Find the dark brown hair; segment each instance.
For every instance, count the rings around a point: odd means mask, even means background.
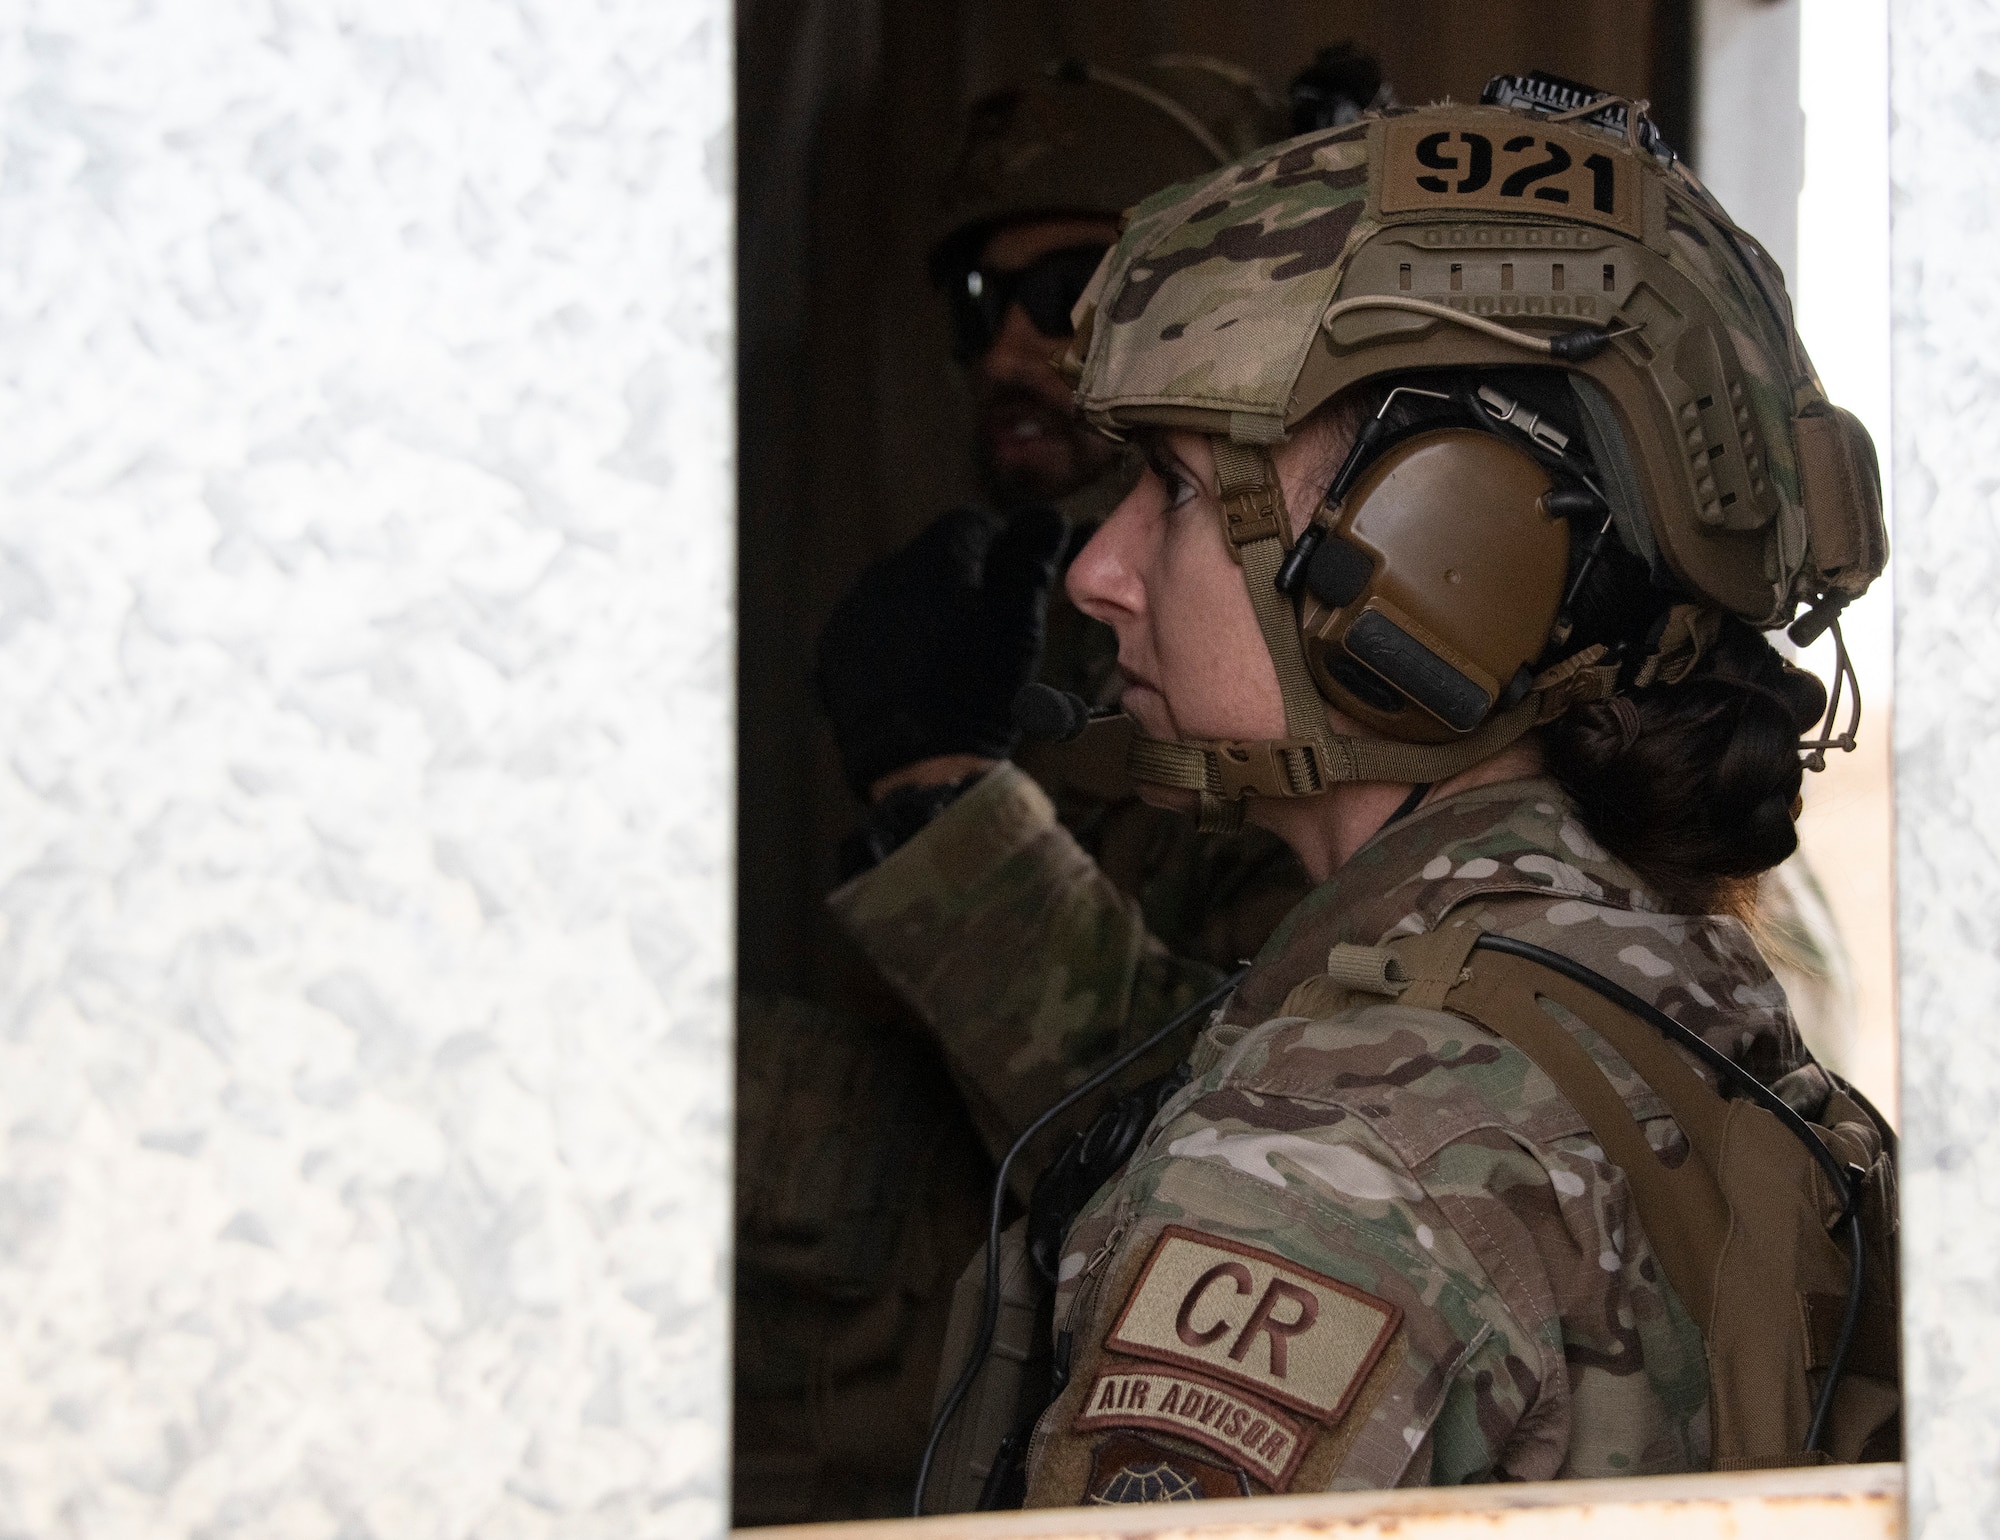
[[[1682,682],[1626,692],[1626,705],[1601,701],[1573,708],[1543,731],[1548,770],[1577,804],[1587,825],[1604,846],[1634,870],[1668,907],[1679,912],[1749,912],[1756,876],[1787,859],[1799,846],[1794,819],[1803,780],[1798,740],[1824,712],[1827,694],[1818,678],[1787,663],[1759,633],[1731,617],[1713,647]]]

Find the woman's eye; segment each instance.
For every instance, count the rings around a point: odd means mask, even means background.
[[[1168,509],[1179,508],[1195,496],[1196,488],[1191,478],[1170,462],[1161,462],[1154,465],[1152,469],[1162,482],[1168,494]]]

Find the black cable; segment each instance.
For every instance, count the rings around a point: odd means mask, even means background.
[[[1846,1215],[1851,1250],[1849,1290],[1840,1331],[1829,1361],[1828,1377],[1809,1427],[1805,1447],[1807,1453],[1817,1449],[1826,1419],[1830,1412],[1834,1392],[1858,1327],[1865,1277],[1864,1238],[1860,1215],[1860,1194],[1858,1181],[1849,1184],[1850,1201]]]
[[[1080,1100],[1095,1091],[1232,991],[1251,967],[1246,963],[1221,981],[1211,991],[1170,1019],[1166,1024],[1051,1105],[1017,1139],[1001,1161],[991,1193],[983,1301],[980,1323],[968,1361],[933,1423],[922,1458],[914,1492],[913,1516],[921,1518],[929,1474],[944,1431],[955,1415],[991,1351],[999,1307],[999,1239],[1009,1172],[1015,1160],[1046,1126]]]
[[[1433,782],[1414,783],[1405,798],[1376,832],[1378,834],[1415,812],[1434,786]]]
[[[1803,1118],[1757,1078],[1683,1024],[1598,972],[1561,954],[1527,942],[1487,933],[1474,942],[1474,950],[1489,950],[1529,960],[1567,977],[1652,1025],[1772,1113],[1807,1148],[1848,1202],[1830,1230],[1846,1223],[1852,1249],[1849,1290],[1841,1329],[1807,1433],[1805,1453],[1815,1452],[1857,1328],[1865,1274],[1859,1186]]]

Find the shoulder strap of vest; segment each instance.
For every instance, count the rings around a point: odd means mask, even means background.
[[[1834,1403],[1864,1304],[1865,1244],[1860,1211],[1864,1194],[1817,1131],[1764,1086],[1679,1023],[1573,960],[1509,938],[1486,936],[1468,919],[1456,919],[1425,935],[1398,939],[1381,948],[1335,947],[1328,971],[1350,990],[1392,995],[1408,1005],[1451,1011],[1499,1035],[1528,1056],[1570,1101],[1625,1178],[1660,1265],[1709,1347],[1717,1468],[1810,1462],[1839,1447],[1851,1458],[1897,1404],[1894,1384],[1879,1385],[1881,1406],[1863,1406],[1870,1385],[1850,1380],[1838,1412]],[[1669,1169],[1652,1150],[1622,1097],[1582,1043],[1543,1008],[1553,1001],[1601,1036],[1662,1099],[1689,1142],[1690,1157]],[[1832,1339],[1822,1352],[1813,1310],[1795,1333],[1783,1324],[1844,1272],[1846,1291],[1824,1296]],[[1747,1094],[1732,1102],[1690,1068],[1676,1044]],[[1846,1257],[1825,1231],[1829,1223],[1848,1232]],[[1892,1259],[1876,1292],[1894,1297]],[[1826,1371],[1808,1405],[1810,1371]]]
[[[1468,977],[1445,992],[1441,1007],[1485,1026],[1528,1056],[1553,1082],[1589,1126],[1606,1155],[1624,1173],[1642,1224],[1677,1295],[1708,1339],[1715,1293],[1715,1274],[1729,1235],[1730,1209],[1713,1173],[1720,1162],[1729,1104],[1682,1061],[1655,1030],[1578,983],[1523,958],[1480,951],[1469,958]],[[1544,998],[1559,1004],[1600,1034],[1663,1099],[1691,1145],[1692,1156],[1676,1168],[1667,1167],[1653,1150],[1625,1102],[1588,1051],[1539,1004]]]

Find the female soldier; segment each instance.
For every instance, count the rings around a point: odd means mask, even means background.
[[[1623,102],[1498,81],[1484,106],[1423,109],[1289,142],[1139,205],[1080,306],[1071,362],[1088,418],[1143,445],[1150,469],[1070,569],[1071,597],[1117,631],[1135,779],[1219,828],[1247,816],[1284,837],[1319,884],[1262,951],[1132,1153],[1069,1225],[1053,1270],[1056,1397],[1035,1423],[1026,1498],[1036,1504],[1671,1471],[1858,1454],[1894,1410],[1894,1362],[1851,1358],[1837,1438],[1812,1396],[1830,1355],[1824,1300],[1851,1349],[1860,1291],[1840,1310],[1847,1265],[1822,1232],[1782,1216],[1773,1145],[1745,1166],[1751,1125],[1688,1073],[1739,1067],[1821,1122],[1816,1223],[1836,1224],[1861,1202],[1839,1161],[1887,1175],[1873,1121],[1810,1061],[1745,923],[1756,876],[1793,852],[1803,750],[1828,697],[1757,634],[1809,604],[1819,630],[1880,571],[1885,549],[1866,433],[1825,399],[1794,332],[1777,272]],[[984,854],[986,904],[1077,932],[1078,869],[1024,803],[988,830],[925,831]],[[1613,1031],[1596,995],[1495,971],[1511,943],[1692,1027],[1707,1063]],[[931,980],[952,976],[955,935],[991,932],[966,901],[905,924],[901,944]],[[1036,1066],[1047,1042],[993,1043],[994,1074]],[[1757,1291],[1740,1291],[1744,1238],[1777,1246]]]

